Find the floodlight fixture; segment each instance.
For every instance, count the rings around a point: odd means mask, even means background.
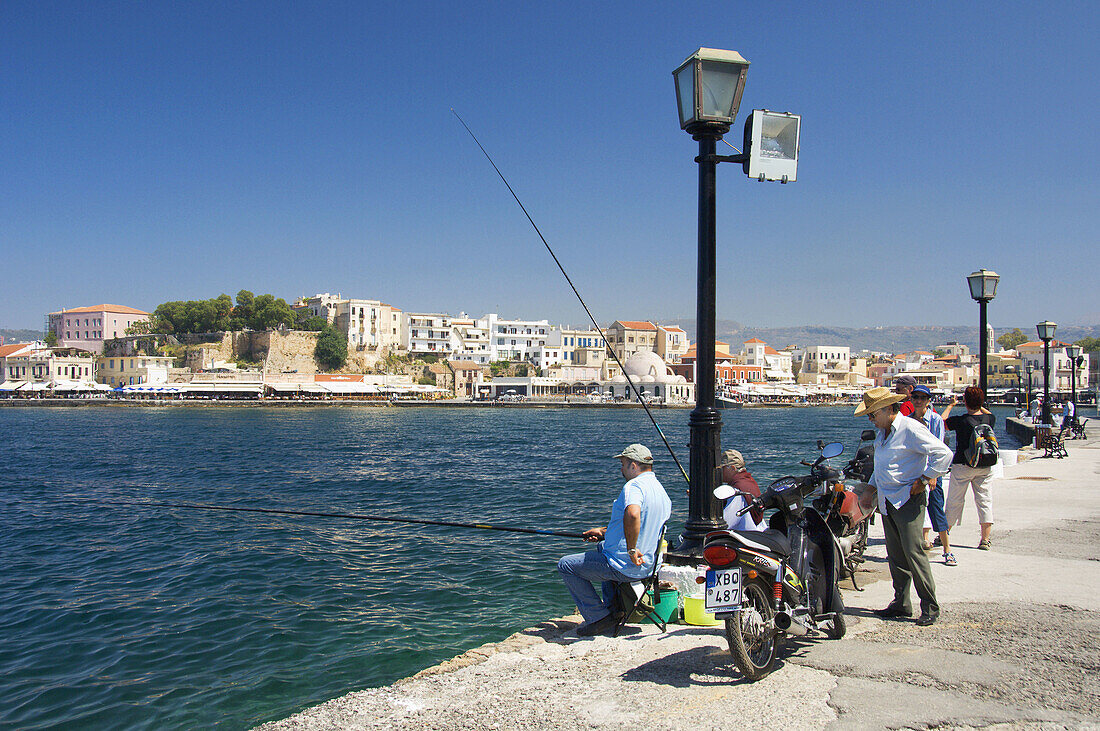
[[[754,110],[746,120],[744,134],[744,151],[746,158],[743,164],[743,170],[750,178],[762,181],[795,182],[796,178],[800,136],[800,115],[764,110]]]

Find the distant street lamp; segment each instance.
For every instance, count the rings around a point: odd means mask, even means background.
[[[1015,374],[1017,382],[1017,391],[1016,398],[1018,404],[1021,398],[1022,400],[1022,379],[1019,370],[1013,366],[1005,366],[1004,371],[1010,374]]]
[[[1033,364],[1029,362],[1026,366],[1027,382],[1027,388],[1026,399],[1030,409],[1030,391],[1032,383],[1032,375],[1035,368]],[[1034,413],[1030,415],[1034,420]]]
[[[698,214],[696,405],[689,418],[690,440],[689,513],[679,544],[668,554],[671,563],[690,563],[698,561],[706,533],[726,527],[722,517],[722,503],[713,497],[721,439],[721,418],[716,407],[715,330],[716,326],[716,167],[718,162],[735,162],[757,180],[776,180],[783,183],[796,181],[800,116],[755,109],[745,122],[745,148],[738,156],[717,156],[716,143],[729,131],[738,113],[749,64],[737,51],[700,48],[673,71],[681,128],[699,142]]]
[[[1071,400],[1074,406],[1075,416],[1077,405],[1076,389],[1077,375],[1077,362],[1081,355],[1082,348],[1077,345],[1068,345],[1065,350],[1068,357],[1071,371]]]
[[[988,398],[986,369],[987,365],[987,305],[995,296],[999,276],[994,272],[982,269],[969,275],[967,279],[972,298],[979,303],[979,365],[980,371],[979,386]]]
[[[1039,338],[1044,342],[1044,363],[1043,367],[1044,379],[1044,398],[1042,408],[1042,423],[1048,425],[1051,423],[1050,401],[1049,391],[1050,371],[1050,342],[1054,339],[1057,325],[1050,321],[1043,321],[1036,325]]]

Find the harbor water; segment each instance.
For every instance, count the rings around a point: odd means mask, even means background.
[[[613,455],[631,441],[649,444],[674,505],[673,524],[686,518],[686,484],[642,411],[617,409],[118,408],[0,408],[3,449],[4,572],[0,573],[0,728],[247,728],[364,687],[387,684],[464,651],[572,609],[554,568],[558,556],[586,547],[575,539],[325,518],[110,506],[109,501],[153,500],[308,511],[366,513],[577,531],[604,523],[621,481]],[[723,446],[740,448],[761,485],[785,474],[805,472],[797,460],[814,457],[816,439],[844,442],[848,459],[867,423],[848,407],[750,408],[723,412]],[[655,414],[685,468],[688,462],[688,410],[661,410]],[[1005,447],[1016,446],[1002,429],[1008,409],[998,409],[998,435]]]

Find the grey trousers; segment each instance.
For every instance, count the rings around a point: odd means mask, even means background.
[[[911,613],[910,584],[913,584],[920,599],[922,611],[939,613],[939,606],[935,596],[935,585],[927,555],[922,548],[924,515],[927,503],[927,492],[923,491],[916,495],[912,495],[899,509],[886,501],[887,514],[882,517],[890,571],[895,595],[893,604]]]

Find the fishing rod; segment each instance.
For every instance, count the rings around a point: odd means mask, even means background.
[[[365,514],[357,514],[305,511],[270,508],[256,508],[225,506],[190,503],[173,503],[154,501],[126,501],[79,498],[70,501],[116,507],[147,507],[234,512],[320,517],[372,521],[444,526],[576,538],[585,538],[583,533],[526,528],[491,524],[444,521]]]
[[[451,111],[466,130],[483,153],[519,206],[532,226],[579,301],[606,346],[607,338],[566,271],[539,228],[514,190],[479,140],[455,109],[452,106]],[[650,420],[657,431],[665,446],[686,481],[690,484],[689,476],[678,459],[661,428],[622,362],[613,348],[606,348],[619,366],[630,388],[638,399]]]

